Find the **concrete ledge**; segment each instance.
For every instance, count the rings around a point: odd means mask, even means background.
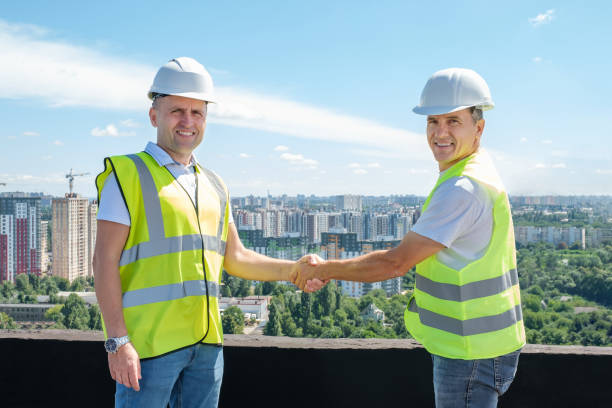
[[[336,350],[347,349],[408,349],[423,348],[419,343],[411,339],[349,339],[345,338],[337,339],[300,338],[280,337],[257,335],[225,335],[224,346],[229,347],[266,347],[288,349],[332,349]],[[50,329],[46,330],[0,330],[0,339],[12,338],[17,339],[79,341],[88,341],[99,342],[104,341],[103,332],[97,331],[63,330]],[[584,355],[607,355],[612,356],[612,347],[578,346],[574,345],[568,346],[529,344],[523,348],[522,354],[561,354]]]
[[[433,407],[433,399],[431,359],[428,353],[414,341],[377,339],[311,339],[261,336],[227,335],[224,349],[225,368],[220,407],[260,406],[273,407],[370,407],[407,405],[415,407]],[[114,384],[108,373],[106,355],[101,344],[103,337],[101,332],[49,330],[19,331],[0,330],[0,382],[3,392],[0,405],[8,407],[33,407],[68,406],[107,407],[113,405]],[[516,379],[508,392],[500,401],[501,407],[610,407],[609,377],[612,364],[612,347],[596,347],[527,345],[522,354]]]

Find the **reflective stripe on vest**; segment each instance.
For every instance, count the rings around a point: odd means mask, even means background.
[[[191,250],[197,250],[201,249],[213,251],[223,256],[225,252],[226,244],[222,239],[226,204],[225,193],[214,173],[201,168],[217,191],[220,198],[220,222],[216,237],[196,234],[173,237],[165,237],[162,212],[158,193],[152,175],[144,162],[139,156],[132,154],[127,156],[134,162],[140,179],[143,201],[150,240],[136,245],[122,252],[119,265],[124,266],[144,258]],[[164,301],[174,300],[189,296],[207,296],[217,297],[220,292],[217,282],[202,281],[190,281],[167,285],[134,290],[123,293],[123,307],[126,308]]]
[[[418,313],[421,323],[427,326],[455,334],[461,336],[468,336],[487,333],[503,329],[511,326],[522,320],[522,313],[521,306],[517,305],[512,309],[498,315],[488,316],[464,320],[455,319],[418,307],[413,298],[408,309],[413,312]]]
[[[426,212],[430,201],[437,188],[452,177],[468,176],[485,189],[493,201],[493,228],[490,241],[482,257],[457,270],[444,265],[435,255],[424,260],[417,265],[415,277],[415,290],[404,315],[406,326],[411,335],[431,353],[450,358],[467,360],[496,357],[516,350],[526,343],[520,300],[520,292],[517,271],[513,228],[508,198],[502,183],[488,155],[481,151],[456,163],[442,174],[424,204],[422,213]]]
[[[503,292],[518,284],[518,277],[516,269],[512,269],[503,275],[493,278],[469,283],[461,286],[447,283],[436,282],[416,273],[416,287],[420,290],[430,295],[440,299],[460,302],[498,294]]]
[[[122,307],[128,333],[141,358],[152,358],[200,342],[211,344],[223,344],[223,334],[219,308],[220,282],[226,248],[228,213],[228,193],[221,179],[212,172],[199,166],[195,167],[196,191],[193,198],[167,169],[159,165],[150,154],[143,153],[105,158],[105,168],[96,179],[99,199],[106,180],[113,172],[130,215],[131,227],[119,263],[122,292]]]
[[[201,280],[189,281],[166,285],[139,289],[127,292],[123,294],[123,307],[126,308],[160,302],[174,300],[190,296],[205,296],[218,297],[220,292],[219,286],[216,282]]]
[[[177,237],[165,237],[163,218],[159,196],[152,175],[141,158],[136,155],[132,154],[127,156],[134,162],[141,182],[142,194],[150,240],[123,251],[119,265],[123,266],[143,258],[201,248],[216,252],[223,256],[225,252],[226,244],[222,239],[226,204],[225,193],[216,176],[206,169],[200,168],[215,188],[220,198],[220,221],[216,237],[208,235],[189,235]]]

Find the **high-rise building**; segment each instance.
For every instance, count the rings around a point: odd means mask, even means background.
[[[27,193],[3,193],[0,197],[0,281],[14,281],[16,275],[22,273],[41,275],[41,260],[40,241],[41,237],[40,226],[41,219],[40,204],[41,196],[33,196]]]
[[[337,195],[336,198],[336,208],[339,210],[353,210],[362,211],[362,197],[358,195]]]
[[[41,224],[40,234],[41,240],[40,238],[41,258],[41,272],[45,273],[48,272],[49,264],[49,256],[48,251],[49,253],[48,242],[48,233],[49,221],[42,220],[40,226]]]
[[[90,203],[88,199],[72,192],[72,194],[66,194],[64,198],[55,198],[52,202],[52,210],[53,228],[52,233],[53,259],[52,274],[72,281],[77,278],[91,276],[93,272],[91,263],[95,244],[95,232],[97,203]]]

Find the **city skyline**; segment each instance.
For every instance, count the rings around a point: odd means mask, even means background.
[[[412,4],[391,1],[383,6],[366,3],[354,8],[347,2],[297,4],[240,2],[228,7],[189,1],[180,9],[167,3],[148,8],[110,1],[98,4],[7,4],[0,13],[0,50],[8,62],[0,68],[0,106],[4,118],[0,136],[3,165],[0,170],[0,191],[40,191],[60,197],[68,190],[67,173],[90,173],[75,180],[75,193],[95,197],[94,176],[102,170],[103,156],[140,151],[155,134],[146,114],[149,102],[145,96],[157,67],[173,57],[188,55],[200,60],[212,74],[221,103],[211,107],[204,143],[194,152],[202,164],[221,175],[233,196],[297,194],[426,195],[435,182],[438,170],[424,139],[425,119],[411,112],[428,77],[436,70],[451,66],[472,67],[488,81],[497,108],[489,112],[482,145],[493,154],[510,195],[612,195],[612,148],[607,141],[610,130],[599,121],[612,113],[612,82],[605,80],[612,65],[606,40],[612,36],[612,5],[603,1],[590,9],[566,0],[543,6],[521,1],[509,8],[494,4]],[[194,15],[201,16],[197,24],[186,24],[177,36],[176,21],[191,21]],[[165,24],[151,24],[162,16],[172,20]]]

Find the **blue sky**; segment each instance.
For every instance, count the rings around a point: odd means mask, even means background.
[[[91,174],[74,181],[77,193],[95,196],[94,180],[105,156],[139,151],[156,135],[148,120],[147,90],[158,67],[173,57],[192,56],[208,67],[221,102],[210,109],[205,139],[195,152],[201,163],[222,175],[233,196],[296,194],[426,194],[434,183],[438,169],[424,140],[425,119],[411,112],[429,75],[447,66],[476,69],[487,81],[497,108],[487,113],[483,145],[493,154],[510,194],[612,194],[612,52],[612,6],[606,1],[580,3],[568,1],[504,3],[485,1],[455,2],[333,1],[135,2],[30,1],[4,3],[0,11],[0,169],[0,191],[41,191],[59,196],[68,190],[65,174],[71,169]]]

